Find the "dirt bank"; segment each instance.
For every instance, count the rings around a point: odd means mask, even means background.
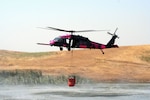
[[[143,45],[139,46],[124,46],[119,48],[109,49],[104,50],[105,54],[103,55],[100,50],[93,50],[88,49],[86,50],[75,50],[72,52],[65,51],[61,52],[54,52],[34,53],[18,52],[2,50],[0,52],[0,70],[11,70],[22,69],[41,70],[44,75],[66,75],[75,74],[80,76],[89,78],[93,79],[97,81],[106,82],[150,82],[150,45]]]

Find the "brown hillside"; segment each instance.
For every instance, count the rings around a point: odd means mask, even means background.
[[[90,78],[99,81],[107,81],[113,82],[111,81],[130,82],[150,82],[150,45],[144,45],[142,46],[126,46],[118,48],[110,49],[106,49],[104,50],[105,54],[103,55],[100,50],[88,50],[90,49],[84,50],[74,50],[73,53],[68,51],[58,52],[35,53],[31,53],[17,52],[1,50],[0,53],[0,70],[6,70],[27,69],[35,69],[42,70],[43,74],[58,75],[62,75],[77,74],[81,76]]]

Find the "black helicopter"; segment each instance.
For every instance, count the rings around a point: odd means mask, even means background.
[[[85,37],[78,35],[73,35],[73,33],[86,32],[101,31],[107,31],[105,30],[85,30],[77,31],[71,30],[67,30],[51,27],[47,27],[47,29],[51,29],[53,30],[67,32],[72,33],[70,34],[64,35],[57,37],[53,40],[49,41],[51,42],[47,44],[48,43],[38,43],[36,44],[42,45],[46,45],[55,46],[59,47],[62,52],[64,46],[65,47],[68,49],[69,52],[71,49],[72,48],[83,48],[96,49],[100,49],[103,54],[104,54],[103,50],[101,49],[112,48],[117,48],[120,46],[113,44],[115,43],[115,39],[118,38],[120,38],[116,35],[116,31],[119,29],[117,27],[115,31],[113,34],[109,32],[106,32],[111,35],[112,35],[112,37],[108,43],[107,44],[103,44],[95,42],[94,42],[90,40],[86,37]]]

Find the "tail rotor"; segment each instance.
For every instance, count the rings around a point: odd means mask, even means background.
[[[110,35],[115,36],[117,36],[115,37],[119,39],[118,35],[116,35],[116,33],[118,29],[117,27],[113,34],[109,32],[106,32]]]

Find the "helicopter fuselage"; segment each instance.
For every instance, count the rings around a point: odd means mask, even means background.
[[[50,45],[53,46],[57,46],[61,48],[62,51],[62,47],[67,47],[68,49],[69,43],[69,39],[71,42],[70,47],[73,48],[83,48],[98,49],[102,49],[109,48],[109,46],[95,42],[94,42],[90,40],[86,37],[85,37],[78,35],[65,35],[57,37],[55,39],[50,41]],[[113,45],[110,47],[119,47],[117,45]]]

